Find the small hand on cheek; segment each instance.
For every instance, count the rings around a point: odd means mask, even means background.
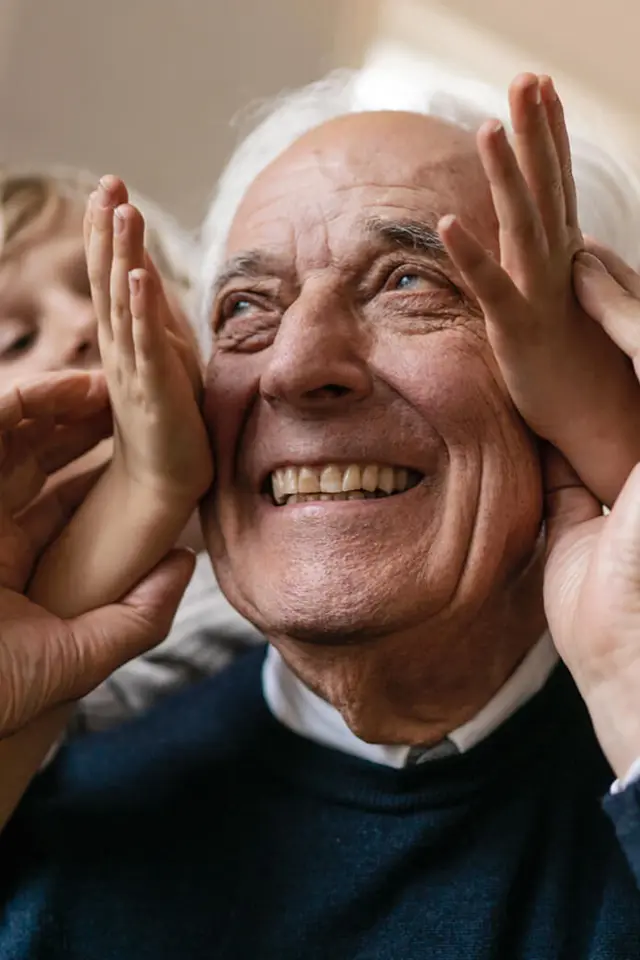
[[[98,320],[100,348],[112,402],[116,431],[114,462],[119,462],[130,480],[163,494],[197,501],[211,481],[211,459],[204,428],[194,395],[200,393],[202,381],[193,342],[170,308],[159,274],[144,249],[144,220],[136,208],[121,200],[126,191],[121,181],[105,177],[97,196],[92,197],[87,255]]]
[[[440,233],[450,256],[484,313],[488,338],[513,402],[533,431],[560,449],[586,484],[603,503],[612,504],[640,455],[640,433],[637,429],[637,416],[640,411],[640,386],[626,358],[596,322],[581,310],[572,290],[572,262],[583,243],[577,216],[577,200],[563,109],[550,78],[525,74],[515,80],[510,89],[511,116],[514,133],[512,147],[501,124],[493,121],[483,125],[478,134],[478,150],[488,181],[499,226],[500,262],[496,261],[456,217],[445,217],[440,224]]]
[[[192,381],[193,349],[170,309],[158,273],[146,257],[144,246],[144,221],[139,211],[129,203],[125,185],[114,177],[103,178],[99,190],[90,198],[84,229],[89,278],[97,320],[99,346],[113,414],[114,438],[112,459],[70,523],[43,556],[32,585],[32,595],[40,604],[64,617],[75,616],[121,598],[171,551],[211,482],[213,471],[208,439],[194,391],[200,387]]]

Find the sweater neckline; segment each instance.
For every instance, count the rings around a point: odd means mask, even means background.
[[[542,689],[485,739],[463,754],[435,759],[420,765],[396,769],[353,756],[314,742],[285,727],[269,710],[259,685],[264,652],[256,666],[254,681],[260,689],[254,720],[261,732],[255,746],[254,761],[263,768],[265,775],[277,778],[339,803],[389,812],[398,812],[462,803],[525,777],[540,779],[542,769],[558,772],[574,750],[584,750],[584,743],[592,744],[594,753],[600,753],[587,711],[566,668],[559,663]]]
[[[465,753],[495,730],[543,687],[560,660],[549,633],[545,632],[506,681],[477,714],[460,727],[451,731],[444,741],[429,748],[365,743],[351,732],[338,710],[309,689],[289,668],[275,647],[268,647],[262,670],[262,687],[265,699],[272,714],[285,726],[307,739],[380,764],[398,768],[421,762],[429,762],[439,753]]]

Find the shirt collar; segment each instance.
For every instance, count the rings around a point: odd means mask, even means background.
[[[371,744],[360,740],[348,727],[338,710],[314,693],[293,674],[275,648],[270,645],[262,670],[262,684],[264,697],[271,712],[282,724],[301,736],[318,743],[373,762],[400,769],[409,763],[411,747]],[[558,655],[549,634],[545,633],[527,655],[508,680],[474,718],[450,733],[448,738],[460,752],[466,752],[487,737],[539,691],[544,685],[558,661]]]

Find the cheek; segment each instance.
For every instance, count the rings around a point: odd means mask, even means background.
[[[231,356],[217,353],[215,349],[206,370],[203,414],[216,464],[218,483],[223,483],[231,478],[239,440],[250,409],[256,396],[260,373],[256,356],[245,357]]]
[[[489,580],[497,575],[497,565],[507,573],[531,554],[538,537],[542,515],[542,493],[538,452],[534,441],[509,399],[488,346],[481,338],[460,331],[430,334],[430,350],[414,342],[413,349],[398,351],[401,362],[395,374],[398,378],[393,385],[436,431],[446,452],[446,465],[442,474],[443,492],[434,549],[430,555],[430,563],[460,571],[465,567],[477,578]]]
[[[469,471],[471,476],[481,470],[496,490],[509,490],[508,495],[535,503],[539,495],[539,464],[536,444],[511,402],[488,345],[481,336],[463,330],[438,332],[427,335],[427,342],[422,338],[412,338],[403,344],[384,344],[380,359],[391,356],[398,358],[393,370],[385,378],[438,434],[447,450],[449,463],[455,469]]]
[[[47,368],[40,364],[35,363],[26,359],[8,365],[0,360],[0,379],[2,386],[2,392],[7,391],[17,384],[24,380],[38,374],[47,372]]]
[[[28,361],[33,370],[45,371],[56,370],[69,365],[69,343],[73,341],[75,335],[73,326],[61,323],[58,317],[44,322],[41,326],[34,344],[28,355]]]
[[[467,332],[442,331],[408,338],[381,341],[377,350],[381,371],[391,355],[394,359],[393,369],[384,371],[384,378],[437,430],[447,443],[458,443],[473,436],[480,440],[485,430],[491,432],[495,427],[496,417],[506,416],[509,412],[508,402],[491,360],[489,347],[480,337]]]
[[[39,341],[37,345],[20,357],[12,362],[0,361],[0,372],[3,390],[27,378],[46,373],[60,368],[62,359],[61,350],[54,344]]]

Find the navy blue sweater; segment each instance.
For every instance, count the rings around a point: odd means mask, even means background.
[[[305,741],[276,723],[260,695],[260,649],[201,686],[171,699],[149,715],[118,730],[81,739],[64,750],[50,769],[36,780],[0,841],[0,960],[320,960],[595,960],[640,958],[640,797],[634,788],[601,806],[612,776],[598,748],[584,708],[565,669],[558,668],[542,692],[485,741],[466,754],[397,772]]]

